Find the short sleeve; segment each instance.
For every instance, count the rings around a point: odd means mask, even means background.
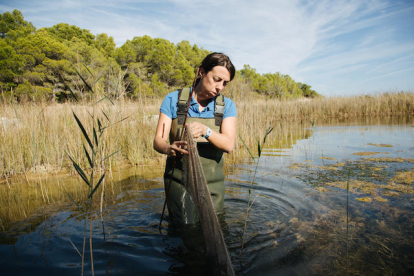
[[[223,119],[224,119],[228,117],[237,117],[237,110],[235,105],[233,101],[230,99],[226,97],[224,98],[225,106],[225,107]]]
[[[178,94],[178,90],[168,94],[164,99],[162,103],[160,108],[160,112],[164,114],[170,118],[173,119],[177,117],[177,110]]]

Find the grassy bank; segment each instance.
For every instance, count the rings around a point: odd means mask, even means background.
[[[66,152],[75,157],[75,161],[85,165],[87,161],[84,156],[82,145],[82,135],[73,117],[72,112],[76,113],[80,120],[86,124],[92,111],[90,106],[85,104],[7,104],[2,103],[0,114],[0,177],[4,180],[11,176],[46,172],[57,173],[74,171]],[[265,129],[271,124],[275,128],[266,145],[282,148],[292,144],[298,139],[309,136],[308,130],[292,131],[292,121],[301,121],[300,128],[332,120],[342,120],[354,118],[368,119],[395,116],[414,116],[414,93],[386,93],[374,96],[323,98],[309,100],[305,99],[293,101],[283,100],[271,100],[257,97],[240,87],[230,87],[226,94],[234,99],[238,108],[238,133],[250,148],[256,148],[256,139],[261,139]],[[157,166],[162,165],[164,158],[153,150],[152,143],[161,99],[143,99],[139,101],[117,101],[114,105],[102,102],[100,106],[108,120],[102,124],[117,123],[105,131],[104,142],[104,155],[121,150],[109,159],[109,166],[134,165],[145,166],[152,165]],[[238,138],[235,151],[226,157],[230,163],[246,156],[246,152]],[[291,133],[301,133],[295,138]],[[123,118],[128,118],[119,123]]]

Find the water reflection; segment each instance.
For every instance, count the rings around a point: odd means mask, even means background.
[[[389,274],[412,275],[414,271],[413,184],[410,172],[413,167],[413,128],[405,124],[406,120],[391,118],[389,123],[369,119],[368,125],[332,122],[305,129],[298,128],[299,133],[292,132],[289,137],[300,137],[300,139],[286,139],[280,144],[274,143],[264,151],[255,175],[256,164],[251,160],[227,168],[225,210],[219,217],[236,273],[242,275],[316,275],[359,274]],[[167,215],[160,233],[158,226],[164,199],[164,191],[161,178],[145,177],[135,171],[115,175],[105,183],[105,200],[103,211],[104,229],[100,219],[98,206],[94,212],[93,240],[95,274],[161,274],[206,274],[210,269],[203,259],[203,244],[198,225],[180,230],[169,225]],[[21,222],[0,233],[0,266],[4,275],[77,274],[81,272],[81,259],[77,251],[82,251],[85,216],[70,204],[56,204],[44,208]],[[254,201],[248,218],[243,251],[241,247],[249,190]],[[85,273],[90,274],[89,252],[86,248]],[[35,199],[44,200],[39,185]],[[49,192],[49,199],[57,201],[57,197]],[[360,201],[359,198],[372,198],[372,201]],[[387,201],[378,201],[377,196]],[[283,147],[290,140],[289,147]],[[376,155],[363,155],[372,152]],[[78,190],[79,197],[84,194]]]

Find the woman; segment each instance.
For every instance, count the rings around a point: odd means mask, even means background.
[[[212,53],[205,57],[199,69],[199,77],[192,95],[186,123],[191,129],[193,135],[198,141],[197,145],[202,166],[216,211],[220,212],[223,208],[224,202],[223,152],[229,153],[233,150],[235,143],[237,111],[233,101],[219,94],[234,77],[235,69],[228,56],[221,53]],[[160,114],[154,141],[154,149],[160,153],[168,155],[164,177],[166,192],[170,181],[172,185],[167,196],[167,202],[170,218],[175,222],[182,224],[191,224],[197,222],[197,213],[184,187],[181,183],[182,165],[180,155],[188,153],[185,147],[186,142],[179,140],[179,134],[186,111],[182,112],[183,106],[187,106],[188,93],[192,93],[187,88],[169,93],[164,99],[160,109]],[[173,170],[174,157],[177,161]],[[171,172],[175,172],[171,181]]]

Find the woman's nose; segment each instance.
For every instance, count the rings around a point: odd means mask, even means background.
[[[216,87],[216,90],[219,92],[223,90],[224,88],[224,84],[221,82],[219,82]]]

